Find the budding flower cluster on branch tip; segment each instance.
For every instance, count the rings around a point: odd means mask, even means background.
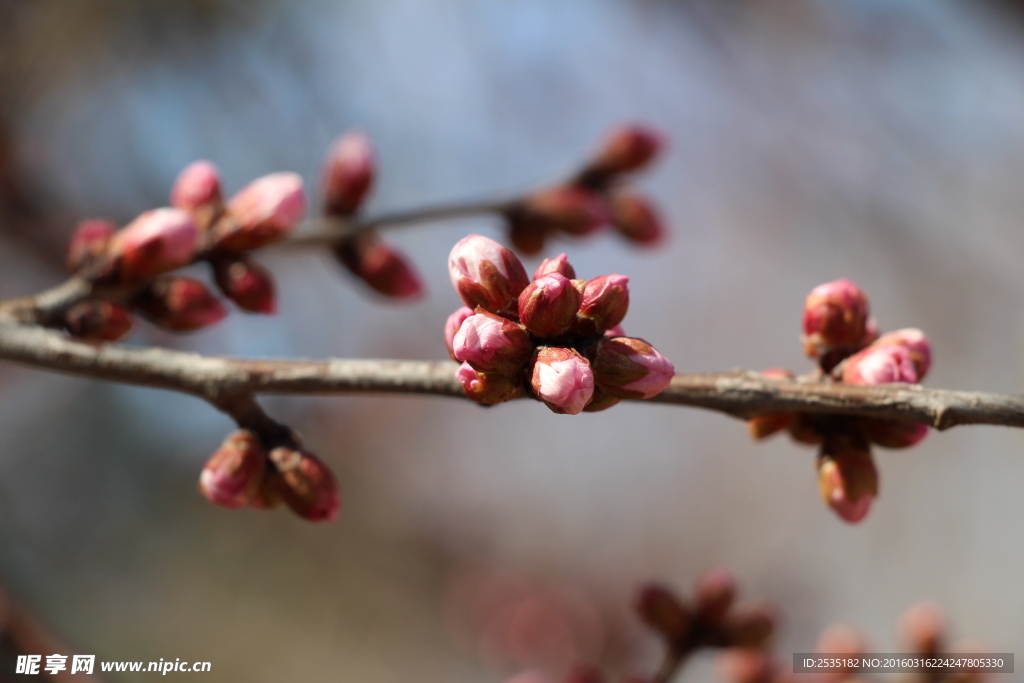
[[[870,313],[867,295],[851,281],[841,279],[816,287],[808,296],[804,306],[802,338],[806,353],[819,362],[819,372],[828,374],[830,380],[852,385],[874,386],[896,383],[919,383],[930,369],[932,358],[931,347],[924,333],[917,329],[903,329],[881,335]],[[819,487],[823,500],[844,521],[855,523],[864,519],[878,494],[878,475],[871,451],[871,444],[888,448],[905,448],[920,442],[930,430],[926,424],[861,417],[793,413],[755,417],[747,422],[751,433],[757,440],[786,429],[797,442],[822,446],[817,462]],[[762,373],[766,379],[793,379],[793,374],[787,370],[776,368]]]
[[[199,249],[199,234],[197,225],[187,212],[174,208],[162,208],[145,212],[112,237],[110,247],[118,259],[115,273],[122,284],[137,284],[191,263]]]
[[[170,198],[172,206],[188,211],[195,211],[211,206],[219,206],[223,203],[223,199],[220,176],[216,166],[209,162],[201,160],[194,162],[183,169],[173,185]]]
[[[565,254],[543,261],[530,282],[521,263],[512,252],[486,237],[471,235],[456,243],[449,258],[449,270],[454,288],[466,305],[447,318],[444,332],[445,342],[453,358],[463,362],[456,375],[469,397],[481,404],[491,405],[524,395],[528,391],[557,413],[575,414],[606,409],[623,398],[640,399],[655,396],[666,388],[674,375],[673,365],[645,341],[622,336],[612,338],[604,335],[622,320],[628,306],[628,278],[620,275],[601,276],[588,282],[578,279]]]

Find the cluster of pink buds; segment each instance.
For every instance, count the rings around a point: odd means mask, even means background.
[[[359,212],[372,186],[376,172],[375,152],[369,139],[363,132],[351,131],[334,142],[329,151],[323,173],[324,211],[328,218],[350,219]],[[333,246],[334,255],[344,267],[378,293],[397,299],[414,299],[422,296],[423,288],[420,278],[404,256],[381,240],[375,232],[365,231],[341,238]]]
[[[548,237],[559,233],[574,236],[590,235],[609,225],[630,242],[641,245],[659,244],[665,234],[663,224],[649,198],[621,184],[623,178],[648,166],[664,148],[664,141],[660,134],[640,125],[625,125],[612,130],[583,169],[569,182],[537,191],[514,203],[505,211],[511,243],[525,254],[536,254],[542,251]]]
[[[165,329],[184,333],[207,327],[225,318],[227,310],[204,282],[169,273],[201,259],[210,263],[218,289],[243,311],[268,314],[275,311],[274,283],[270,274],[246,253],[286,238],[305,214],[306,202],[302,179],[294,173],[274,173],[255,180],[224,203],[218,171],[210,162],[198,161],[183,169],[171,191],[171,207],[146,211],[122,229],[105,220],[86,220],[77,227],[69,245],[68,264],[70,271],[98,285],[97,298],[84,301],[68,311],[64,323],[73,336],[94,341],[114,341],[131,330],[133,311]],[[123,292],[119,301],[100,299],[104,289]]]
[[[642,399],[656,396],[667,387],[674,374],[674,365],[644,340],[624,336],[620,326],[629,304],[628,277],[608,274],[587,281],[577,278],[565,255],[543,261],[530,281],[521,262],[512,252],[486,237],[471,235],[458,242],[449,256],[449,271],[454,288],[466,305],[449,316],[445,329],[445,341],[452,358],[463,363],[456,373],[468,396],[482,405],[492,405],[531,393],[557,413],[575,414],[606,409],[624,399]]]
[[[230,508],[250,507],[260,509],[269,509],[284,503],[299,516],[310,521],[334,521],[341,505],[336,480],[329,468],[314,455],[299,447],[283,446],[268,449],[256,435],[247,430],[239,430],[230,435],[204,466],[199,482],[199,490],[211,502]]]
[[[819,363],[819,372],[828,375],[831,380],[856,385],[878,385],[892,383],[919,383],[931,365],[931,348],[923,332],[916,329],[904,329],[881,335],[869,312],[868,299],[858,286],[847,280],[841,279],[815,288],[806,299],[803,318],[803,340],[806,353]],[[928,434],[929,426],[919,423],[841,416],[802,414],[763,415],[749,421],[750,432],[757,440],[786,429],[796,441],[821,446],[817,462],[819,488],[824,501],[845,521],[855,523],[864,519],[878,494],[878,476],[871,452],[871,444],[889,448],[904,448],[917,444]],[[761,373],[767,378],[792,378],[793,374],[787,370],[775,368]]]

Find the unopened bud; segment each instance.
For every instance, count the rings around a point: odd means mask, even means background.
[[[663,222],[652,204],[648,198],[639,194],[624,192],[614,196],[611,203],[612,215],[612,222],[617,231],[630,241],[639,245],[652,246],[659,244],[665,236],[665,230]]]
[[[636,610],[642,620],[651,628],[660,634],[668,641],[674,643],[685,641],[690,632],[693,618],[689,610],[670,589],[658,584],[649,584],[642,587],[637,597],[636,604]]]
[[[521,370],[530,357],[533,350],[533,345],[526,330],[518,323],[487,312],[480,312],[468,317],[463,321],[453,339],[453,350],[456,360],[469,363],[476,371],[488,373],[499,373],[511,375]]]
[[[617,175],[639,170],[651,162],[665,145],[661,135],[649,128],[639,125],[631,124],[617,127],[610,131],[603,141],[599,151],[587,166],[586,175],[604,177]]]
[[[828,434],[817,461],[819,491],[825,503],[846,522],[857,523],[864,519],[878,494],[878,475],[868,445],[861,437],[844,434]]]
[[[568,234],[580,236],[590,234],[610,221],[610,210],[607,202],[601,194],[581,186],[565,185],[538,191],[525,198],[511,213],[513,224],[521,222],[546,231],[561,231]]]
[[[93,219],[79,222],[70,240],[67,256],[67,263],[69,271],[73,273],[79,273],[97,266],[106,260],[108,246],[118,227],[113,222],[102,219]]]
[[[245,430],[240,430],[231,434],[209,460],[204,467],[199,480],[199,490],[210,501],[229,508],[245,507],[256,496],[263,483],[267,465],[267,454],[265,448],[256,436]]]
[[[289,172],[278,172],[261,177],[249,184],[232,197],[227,207],[227,215],[215,227],[215,247],[225,251],[241,251],[257,249],[285,238],[302,218],[306,210],[306,201],[302,178],[297,174]]]
[[[334,476],[330,469],[314,455],[305,451],[298,451],[299,457],[295,466],[277,472],[273,479],[277,492],[283,500],[296,514],[305,519],[314,522],[336,520],[340,507],[340,496]],[[279,451],[292,450],[280,447],[271,452],[270,459],[275,463],[293,461],[292,453],[280,453]]]
[[[509,401],[522,395],[522,390],[514,379],[502,374],[477,372],[469,363],[464,363],[456,370],[456,378],[463,387],[467,397],[479,404],[487,406]]]
[[[117,275],[123,284],[136,284],[189,264],[197,254],[199,237],[198,229],[192,217],[182,210],[173,208],[163,208],[144,212],[111,239],[110,250],[119,260]]]
[[[535,394],[554,412],[575,415],[581,413],[593,396],[594,388],[594,374],[588,360],[572,349],[556,347],[540,348],[535,355],[531,372],[531,386]]]
[[[698,577],[695,588],[695,609],[698,615],[705,621],[709,623],[718,623],[723,619],[733,603],[737,590],[735,577],[731,571],[723,567],[715,567],[705,572]]]
[[[924,601],[911,606],[900,619],[898,628],[901,638],[913,648],[916,653],[927,655],[935,655],[942,651],[946,628],[945,616],[941,607],[933,601]]]
[[[578,315],[577,326],[582,334],[600,334],[622,322],[627,312],[629,304],[628,277],[616,274],[600,276],[587,281]]]
[[[217,207],[223,203],[220,175],[216,166],[207,161],[202,160],[191,163],[183,169],[177,178],[172,188],[170,199],[172,206],[188,211],[193,211],[212,206]]]
[[[414,299],[423,295],[423,286],[418,275],[402,254],[383,241],[375,233],[365,233],[355,237],[343,239],[336,243],[334,252],[340,262],[351,272],[380,294],[397,299]]]
[[[195,331],[219,322],[227,315],[225,308],[203,283],[195,279],[180,277],[170,277],[157,280],[132,303],[149,320],[162,328],[177,332],[186,332]]]
[[[273,277],[267,270],[253,260],[243,256],[214,260],[214,275],[218,288],[241,309],[252,313],[271,314],[276,313],[276,297]]]
[[[612,407],[619,403],[621,399],[613,395],[608,393],[598,386],[595,386],[593,397],[584,409],[584,412],[599,412]]]
[[[878,347],[873,345],[849,357],[843,367],[842,379],[845,383],[860,385],[877,385],[895,382],[903,382],[913,384],[918,381],[918,374],[910,351],[906,346],[892,345]]]
[[[730,643],[734,646],[741,647],[762,648],[767,644],[774,632],[777,620],[776,610],[768,604],[736,610],[728,616],[725,627]]]
[[[528,284],[519,297],[518,304],[519,318],[530,332],[541,337],[551,337],[561,335],[568,331],[579,310],[582,298],[569,279],[555,271],[539,278]]]
[[[792,439],[800,443],[811,445],[817,445],[821,444],[823,440],[818,425],[818,421],[815,416],[804,413],[799,413],[794,415],[788,426],[788,431]]]
[[[748,429],[752,437],[756,440],[762,440],[780,431],[787,430],[796,418],[796,414],[776,414],[754,417],[747,421]],[[792,379],[794,376],[792,372],[784,368],[770,368],[759,373],[764,377],[771,379]]]
[[[131,330],[133,322],[129,310],[118,304],[107,301],[85,301],[71,308],[66,315],[65,320],[66,326],[71,335],[80,339],[95,341],[116,341],[127,335]]]
[[[865,434],[869,441],[883,447],[894,449],[906,448],[917,444],[927,436],[930,430],[928,425],[920,423],[873,419],[864,419],[862,422]]]
[[[563,253],[553,258],[546,259],[538,266],[533,275],[533,279],[537,280],[551,273],[557,273],[571,280],[576,278],[575,270],[570,263],[566,254]]]
[[[533,220],[521,212],[512,211],[507,215],[509,240],[513,247],[520,252],[527,255],[534,255],[540,253],[544,248],[549,231],[546,226]]]
[[[808,356],[818,359],[837,354],[843,357],[864,347],[869,315],[868,298],[855,284],[843,278],[832,282],[823,284],[813,289],[806,299],[803,314],[803,342]]]
[[[931,366],[932,358],[932,351],[927,338],[921,330],[913,328],[907,328],[884,334],[871,344],[871,348],[878,348],[895,345],[903,347],[907,349],[914,364],[917,376],[917,381],[922,381]]]
[[[529,282],[523,265],[512,252],[494,241],[479,235],[471,235],[457,242],[449,256],[449,273],[454,288],[467,306],[475,309],[478,305],[495,314],[515,313],[518,305],[518,297]]]
[[[456,334],[465,320],[474,314],[473,310],[464,306],[458,309],[447,318],[444,329],[444,334],[445,344],[452,360],[456,360],[453,343]]]
[[[325,197],[325,211],[328,216],[349,216],[359,209],[373,182],[376,164],[373,147],[368,136],[360,131],[350,131],[336,140],[330,148],[323,173],[323,189]]]
[[[643,340],[629,337],[603,338],[597,345],[593,365],[596,383],[606,392],[620,398],[635,399],[646,399],[657,395],[669,386],[674,375],[674,365],[652,346]]]

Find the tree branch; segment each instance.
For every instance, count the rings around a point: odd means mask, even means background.
[[[457,365],[450,361],[356,360],[256,360],[213,357],[164,349],[82,343],[45,328],[0,322],[0,359],[75,376],[176,391],[200,397],[245,425],[270,424],[252,397],[261,394],[293,395],[386,393],[435,395],[467,399],[454,375]],[[1024,427],[1024,396],[931,389],[910,385],[854,386],[829,381],[768,379],[752,371],[736,370],[731,372],[703,374],[677,374],[668,389],[648,402],[700,407],[744,419],[756,416],[792,412],[850,415],[926,423],[940,430],[963,424],[985,424]]]

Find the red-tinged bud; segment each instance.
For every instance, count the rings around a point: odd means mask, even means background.
[[[621,399],[606,392],[598,386],[595,386],[593,397],[584,409],[584,412],[599,412],[610,408],[619,403]]]
[[[612,222],[617,231],[630,241],[639,245],[654,246],[662,242],[666,232],[662,219],[648,198],[642,195],[631,193],[621,193],[614,196],[611,203],[612,215]]]
[[[635,608],[641,619],[651,628],[663,636],[668,642],[677,643],[685,641],[690,634],[693,618],[689,610],[670,589],[658,584],[649,584],[642,587],[636,599]]]
[[[271,314],[276,313],[276,297],[273,277],[267,270],[253,260],[243,256],[233,258],[217,259],[213,263],[215,280],[220,290],[241,309],[252,313]]]
[[[628,277],[616,274],[602,276],[589,280],[586,284],[578,316],[577,325],[579,331],[584,334],[599,334],[621,323],[627,313],[629,302]]]
[[[289,172],[278,172],[261,177],[249,184],[232,197],[227,206],[227,215],[215,227],[215,248],[226,251],[241,251],[257,249],[285,238],[301,220],[306,210],[306,201],[302,178],[297,174]]]
[[[778,432],[788,429],[796,418],[796,414],[777,414],[756,417],[747,421],[748,429],[752,437],[756,440],[762,440]],[[762,377],[770,379],[792,379],[794,376],[792,372],[784,368],[770,368],[761,372]]]
[[[644,340],[628,337],[604,338],[597,344],[593,366],[597,385],[606,392],[619,398],[636,399],[646,399],[657,395],[667,388],[674,375],[674,365]]]
[[[297,463],[280,471],[273,477],[274,485],[279,496],[295,513],[306,520],[315,522],[336,520],[340,507],[340,496],[334,476],[330,469],[314,455],[305,451],[298,451],[299,459],[294,457],[295,450],[279,447],[270,452],[270,459],[275,463]]]
[[[864,419],[862,422],[865,434],[869,441],[883,447],[894,449],[906,448],[917,444],[927,436],[930,430],[929,426],[923,423],[901,422],[886,420]]]
[[[507,216],[509,241],[517,251],[527,255],[534,255],[540,253],[544,248],[549,231],[546,226],[533,220],[521,212],[511,211]]]
[[[70,240],[67,256],[67,264],[70,272],[77,273],[96,267],[106,260],[109,242],[118,228],[113,222],[102,219],[93,219],[79,222]]]
[[[194,211],[211,206],[218,207],[223,203],[220,175],[216,166],[207,161],[197,161],[185,167],[177,178],[172,188],[170,199],[172,206],[188,211]]]
[[[907,328],[884,334],[871,344],[871,348],[880,348],[888,346],[901,346],[907,349],[914,364],[917,375],[917,381],[923,380],[931,365],[932,359],[932,351],[926,336],[921,330],[913,328]]]
[[[700,618],[709,623],[718,623],[723,619],[733,603],[737,592],[736,579],[731,571],[723,567],[716,567],[706,571],[698,577],[695,587],[695,609]]]
[[[558,273],[552,272],[528,284],[519,297],[518,304],[519,319],[531,333],[541,337],[552,337],[566,333],[574,321],[580,306],[582,297],[569,279]]]
[[[640,125],[633,124],[616,127],[608,133],[593,160],[587,166],[586,175],[604,177],[622,174],[638,170],[649,164],[664,147],[664,140],[660,134],[649,128]]]
[[[728,616],[725,628],[730,643],[737,647],[764,648],[774,633],[778,619],[775,609],[769,605],[759,605],[738,610]]]
[[[499,316],[485,312],[480,312],[468,317],[463,321],[453,339],[453,350],[456,360],[469,363],[478,372],[513,375],[521,370],[532,354],[533,345],[527,332],[520,324]]]
[[[466,305],[475,309],[478,305],[490,312],[500,315],[507,313],[515,315],[520,294],[529,282],[523,265],[513,253],[496,242],[480,235],[470,235],[456,243],[449,256],[449,272],[453,286]]]
[[[375,233],[365,233],[356,237],[344,239],[335,244],[334,253],[342,264],[351,272],[380,294],[397,299],[418,299],[423,293],[423,286],[417,273],[399,252],[384,242]]]
[[[588,360],[572,349],[557,347],[540,348],[535,354],[531,371],[531,386],[537,397],[544,401],[554,413],[575,415],[581,413],[593,396],[595,383],[593,371]]]
[[[563,253],[553,258],[545,259],[534,272],[533,279],[538,280],[546,275],[553,273],[559,274],[570,280],[576,279],[575,270],[569,262],[566,254]]]
[[[464,321],[469,317],[474,315],[474,310],[464,306],[458,309],[449,316],[445,323],[444,334],[445,344],[452,360],[457,360],[453,345],[455,336]]]
[[[112,254],[118,257],[117,275],[123,284],[134,284],[147,281],[156,276],[187,265],[195,258],[199,247],[199,231],[193,219],[187,212],[173,208],[162,208],[145,212],[112,237],[109,248]]]
[[[523,395],[521,389],[514,379],[502,374],[477,372],[469,363],[464,363],[456,370],[456,378],[461,383],[466,394],[470,399],[482,405],[489,406],[508,401]]]
[[[155,282],[132,303],[149,320],[162,328],[177,332],[191,332],[210,326],[222,320],[227,314],[224,307],[202,282],[190,278],[175,277],[159,279]]]
[[[910,351],[906,346],[892,345],[878,347],[874,345],[855,354],[848,359],[843,367],[842,379],[845,383],[860,385],[877,385],[895,382],[918,383],[918,374]]]
[[[325,197],[325,213],[330,216],[347,216],[356,212],[362,204],[374,180],[376,165],[374,150],[369,137],[361,131],[350,131],[336,140],[329,151],[323,174],[323,189]]]
[[[511,213],[513,224],[520,222],[545,231],[559,231],[578,236],[590,234],[610,221],[610,208],[605,198],[599,193],[581,186],[567,185],[540,190],[526,197]]]
[[[942,608],[936,603],[932,601],[924,601],[911,606],[900,619],[898,628],[901,638],[913,648],[914,652],[924,655],[935,655],[942,651],[946,630],[946,620]]]
[[[827,436],[817,461],[819,491],[825,503],[846,522],[857,523],[864,519],[878,494],[878,476],[869,448],[863,437],[834,433]]]
[[[860,288],[848,280],[840,279],[833,282],[823,284],[813,289],[806,299],[803,316],[803,341],[807,355],[816,359],[828,359],[833,366],[837,361],[832,356],[844,357],[862,348],[868,331],[869,308],[867,298]]]
[[[77,338],[92,341],[116,341],[126,336],[131,330],[133,322],[129,310],[122,306],[108,301],[87,301],[78,304],[69,310],[65,319],[66,326],[71,335]]]
[[[247,430],[240,430],[231,434],[209,460],[204,467],[199,480],[199,491],[212,502],[230,508],[239,508],[248,504],[256,497],[264,481],[267,465],[267,452],[257,437]]]

